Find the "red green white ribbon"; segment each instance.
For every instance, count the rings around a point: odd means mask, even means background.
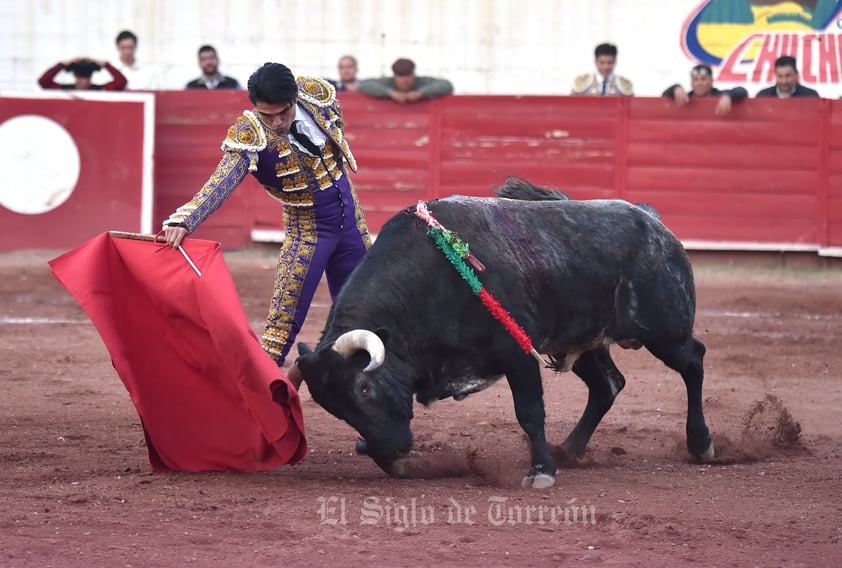
[[[547,365],[535,348],[530,339],[523,329],[481,283],[468,262],[482,271],[485,267],[470,252],[468,244],[463,242],[456,234],[448,230],[439,223],[428,209],[424,201],[419,201],[417,205],[415,215],[427,223],[427,235],[431,237],[439,248],[461,276],[468,284],[492,316],[499,321],[527,354],[531,354],[541,365]]]

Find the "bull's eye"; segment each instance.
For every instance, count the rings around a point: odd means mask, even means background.
[[[374,396],[374,387],[370,381],[361,378],[357,384],[356,388],[357,396],[358,396],[364,399],[369,399]]]

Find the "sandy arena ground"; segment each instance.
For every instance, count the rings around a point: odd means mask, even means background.
[[[707,345],[705,411],[719,453],[715,463],[702,465],[689,460],[684,441],[685,391],[681,378],[643,351],[613,351],[628,384],[597,431],[582,464],[559,472],[556,486],[545,491],[519,488],[529,464],[526,440],[517,424],[505,381],[460,402],[450,400],[417,409],[413,425],[417,446],[429,455],[472,455],[473,473],[464,476],[401,480],[387,478],[368,458],[353,455],[354,430],[323,411],[301,388],[310,452],[300,465],[257,474],[203,473],[156,474],[151,471],[139,419],[100,339],[84,313],[50,274],[46,262],[59,251],[0,254],[0,529],[0,567],[179,566],[472,566],[835,566],[842,562],[842,376],[842,270],[747,268],[697,263],[698,312],[695,335]],[[253,329],[261,330],[274,272],[274,249],[259,248],[225,254]],[[548,437],[559,443],[581,414],[587,392],[574,374],[545,372]],[[329,307],[322,289],[300,339],[315,344]]]

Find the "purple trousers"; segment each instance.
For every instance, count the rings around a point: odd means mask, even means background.
[[[326,274],[331,300],[335,298],[349,275],[363,257],[371,242],[359,202],[346,174],[327,188],[313,193],[314,205],[302,207],[285,206],[283,214],[285,237],[280,253],[276,278],[265,330],[260,343],[279,366],[283,365],[291,347],[304,322],[322,275]]]

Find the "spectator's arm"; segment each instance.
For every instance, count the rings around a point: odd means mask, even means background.
[[[452,83],[448,80],[429,77],[421,78],[416,83],[418,86],[417,90],[421,93],[422,98],[434,98],[452,94],[454,89]]]
[[[675,89],[680,87],[680,84],[674,84],[668,88],[662,93],[662,97],[674,98]]]
[[[112,81],[102,86],[103,90],[116,91],[124,91],[128,82],[126,77],[116,68],[107,62],[101,62],[101,66],[107,70],[112,75]]]
[[[746,89],[742,87],[736,87],[729,90],[724,93],[724,94],[728,95],[732,102],[737,102],[749,97]]]
[[[688,104],[690,101],[689,93],[679,84],[675,84],[663,92],[662,96],[672,98],[678,106],[682,106]]]
[[[65,63],[59,62],[48,70],[39,78],[38,82],[41,87],[45,89],[60,89],[63,87],[54,81],[55,77],[65,68]]]
[[[369,96],[380,98],[389,98],[392,90],[392,82],[390,78],[383,77],[385,78],[377,78],[361,80],[358,85],[358,91]]]

